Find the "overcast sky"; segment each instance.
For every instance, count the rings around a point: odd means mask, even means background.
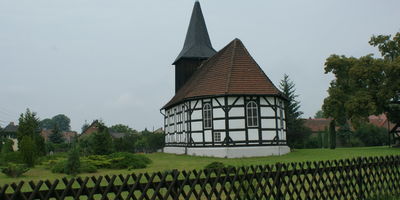
[[[48,118],[61,113],[71,118],[72,129],[79,132],[83,123],[101,118],[108,126],[118,123],[126,124],[137,130],[158,128],[164,124],[159,109],[174,95],[174,68],[171,64],[182,48],[194,1],[190,0],[170,0],[166,1],[130,0],[0,0],[0,126],[4,127],[9,121],[17,121],[18,115],[28,108],[36,112],[41,119]],[[235,1],[230,0],[200,1],[212,43],[215,49],[219,50],[235,38],[240,38],[251,54],[273,82],[277,86],[285,73],[295,82],[304,117],[314,116],[315,112],[320,109],[333,76],[324,74],[324,61],[330,54],[341,54],[357,57],[376,52],[375,48],[369,46],[368,41],[373,34],[393,34],[400,31],[400,0],[341,0],[273,1],[269,0]]]

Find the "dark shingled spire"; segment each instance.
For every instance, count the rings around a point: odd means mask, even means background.
[[[199,1],[196,1],[193,9],[191,18],[183,48],[175,60],[173,64],[175,64],[179,59],[184,58],[201,58],[206,59],[214,55],[217,52],[213,48],[210,40],[205,22],[200,5]]]

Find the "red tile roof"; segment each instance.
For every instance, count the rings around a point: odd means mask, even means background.
[[[163,108],[167,108],[181,102],[181,101],[195,97],[222,95],[281,95],[281,93],[274,85],[255,61],[239,39],[235,39],[213,56],[204,62],[188,81]]]

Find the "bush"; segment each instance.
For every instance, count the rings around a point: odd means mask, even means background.
[[[24,136],[21,141],[19,145],[20,145],[20,150],[22,157],[23,162],[29,167],[33,167],[35,163],[35,160],[37,156],[37,147],[33,139],[29,136]]]
[[[143,155],[134,154],[130,153],[122,152],[117,152],[119,153],[114,153],[109,155],[108,157],[112,160],[110,168],[115,169],[122,169],[126,168],[131,169],[135,169],[146,168],[147,165],[151,163],[151,160]]]
[[[29,170],[29,168],[25,166],[27,165],[20,164],[8,163],[6,167],[1,170],[2,172],[3,173],[8,176],[11,177],[16,178],[14,177],[19,177],[23,174]]]
[[[349,141],[349,145],[352,147],[360,147],[364,146],[364,144],[359,138],[355,137],[351,137]]]
[[[4,165],[10,162],[17,163],[23,163],[22,156],[23,155],[19,152],[8,152],[10,153],[6,153],[0,154],[0,165],[4,164]]]
[[[209,164],[204,167],[204,169],[216,169],[225,168],[225,165],[221,162],[213,162]]]
[[[318,138],[318,137],[309,137],[305,142],[305,148],[318,148],[322,147],[320,146],[320,142]]]
[[[72,149],[71,149],[68,155],[68,158],[65,165],[65,173],[72,175],[75,175],[79,173],[80,163],[79,150],[75,147]]]
[[[386,142],[387,144],[387,129],[383,128],[377,127],[371,124],[362,124],[355,132],[355,136],[361,140],[365,145],[366,146],[377,146],[384,145]]]
[[[87,162],[82,162],[80,167],[79,170],[80,173],[92,173],[97,172],[97,167]]]
[[[0,143],[3,142],[5,143],[3,144],[2,145],[0,149],[1,152],[0,153],[4,154],[5,153],[13,152],[13,146],[14,142],[12,140],[8,139],[3,139],[3,141],[0,141]]]
[[[65,173],[65,168],[66,162],[64,159],[63,161],[59,161],[59,162],[52,163],[51,172],[54,173]]]

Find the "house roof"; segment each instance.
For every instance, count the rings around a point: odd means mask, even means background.
[[[325,118],[316,118],[314,119],[305,119],[304,122],[304,126],[305,126],[311,129],[312,132],[315,132],[324,131],[327,127],[328,129],[331,119]]]
[[[167,108],[176,104],[186,99],[203,96],[230,95],[281,95],[281,92],[278,90],[251,56],[243,44],[239,39],[235,39],[209,59],[205,61],[187,82],[163,108]]]
[[[14,122],[11,122],[1,131],[6,132],[17,132],[18,128],[18,125],[15,125]]]
[[[207,59],[216,53],[216,52],[213,48],[210,40],[205,22],[199,2],[195,2],[190,21],[186,36],[185,42],[184,43],[183,48],[175,60],[173,64],[182,58],[203,58]]]

